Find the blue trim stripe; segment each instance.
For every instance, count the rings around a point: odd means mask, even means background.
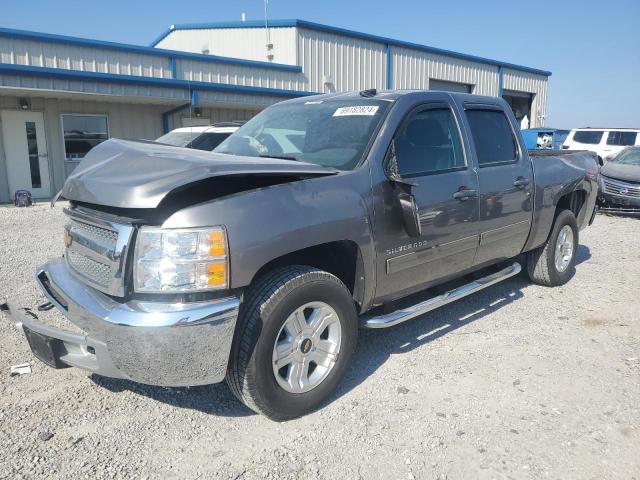
[[[0,63],[0,74],[17,75],[29,75],[38,77],[53,78],[69,80],[81,80],[162,87],[170,88],[191,89],[203,91],[214,91],[247,94],[257,94],[271,96],[289,97],[293,98],[302,96],[317,95],[313,92],[250,86],[171,79],[91,72],[53,68]]]
[[[285,20],[269,20],[269,27],[276,28],[299,27],[317,31],[336,34],[385,44],[398,47],[402,47],[481,63],[533,73],[546,76],[551,76],[552,72],[476,56],[424,45],[356,31],[297,19],[287,19]],[[151,45],[155,45],[173,31],[178,30],[211,29],[234,28],[264,28],[264,22],[258,21],[250,21],[242,22],[233,22],[191,23],[174,25],[159,36]]]
[[[69,45],[127,52],[162,57],[169,59],[181,59],[233,65],[295,72],[302,72],[301,66],[289,65],[219,56],[178,51],[104,41],[59,35],[4,28],[0,28],[0,37],[13,38],[51,43],[64,43]]]
[[[498,76],[498,96],[502,98],[503,92],[503,80],[504,74],[503,67],[501,66],[499,67]]]

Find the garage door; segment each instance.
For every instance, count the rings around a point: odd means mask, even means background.
[[[466,84],[433,79],[429,79],[429,90],[446,91],[451,92],[468,93],[472,93],[473,85]]]

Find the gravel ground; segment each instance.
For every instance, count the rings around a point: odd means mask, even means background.
[[[224,384],[187,389],[165,389],[91,376],[75,369],[51,370],[34,359],[21,335],[5,315],[0,322],[0,478],[227,478],[231,479],[276,478],[503,478],[640,479],[640,219],[598,216],[594,226],[582,232],[575,278],[564,287],[553,289],[534,286],[522,275],[413,321],[385,331],[363,331],[353,365],[339,392],[325,408],[304,418],[279,424],[252,413],[237,402]],[[28,209],[0,206],[0,294],[28,307],[40,302],[33,277],[34,268],[48,258],[62,253],[63,209],[41,205]],[[32,362],[32,374],[9,377],[9,365]]]

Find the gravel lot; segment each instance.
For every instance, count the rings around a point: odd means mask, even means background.
[[[237,402],[224,384],[188,389],[165,389],[90,376],[76,369],[51,370],[34,359],[23,337],[3,313],[0,324],[0,478],[245,478],[400,478],[503,478],[640,479],[640,219],[599,216],[593,226],[582,233],[576,275],[568,285],[554,290],[532,285],[523,275],[413,321],[385,331],[363,331],[353,365],[340,391],[326,408],[304,418],[279,425],[254,414]],[[63,209],[39,205],[26,210],[0,205],[0,295],[29,307],[41,302],[33,277],[35,266],[62,252]],[[9,365],[32,361],[32,374],[9,377]]]

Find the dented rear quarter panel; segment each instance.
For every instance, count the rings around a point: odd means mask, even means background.
[[[544,244],[550,234],[555,218],[556,208],[561,197],[576,191],[584,191],[586,195],[586,203],[577,220],[580,229],[584,228],[588,223],[596,203],[598,186],[597,181],[598,170],[597,158],[593,152],[581,152],[565,153],[560,151],[549,154],[535,154],[529,155],[533,164],[534,180],[534,199],[532,228],[528,239],[523,251],[530,251]]]

